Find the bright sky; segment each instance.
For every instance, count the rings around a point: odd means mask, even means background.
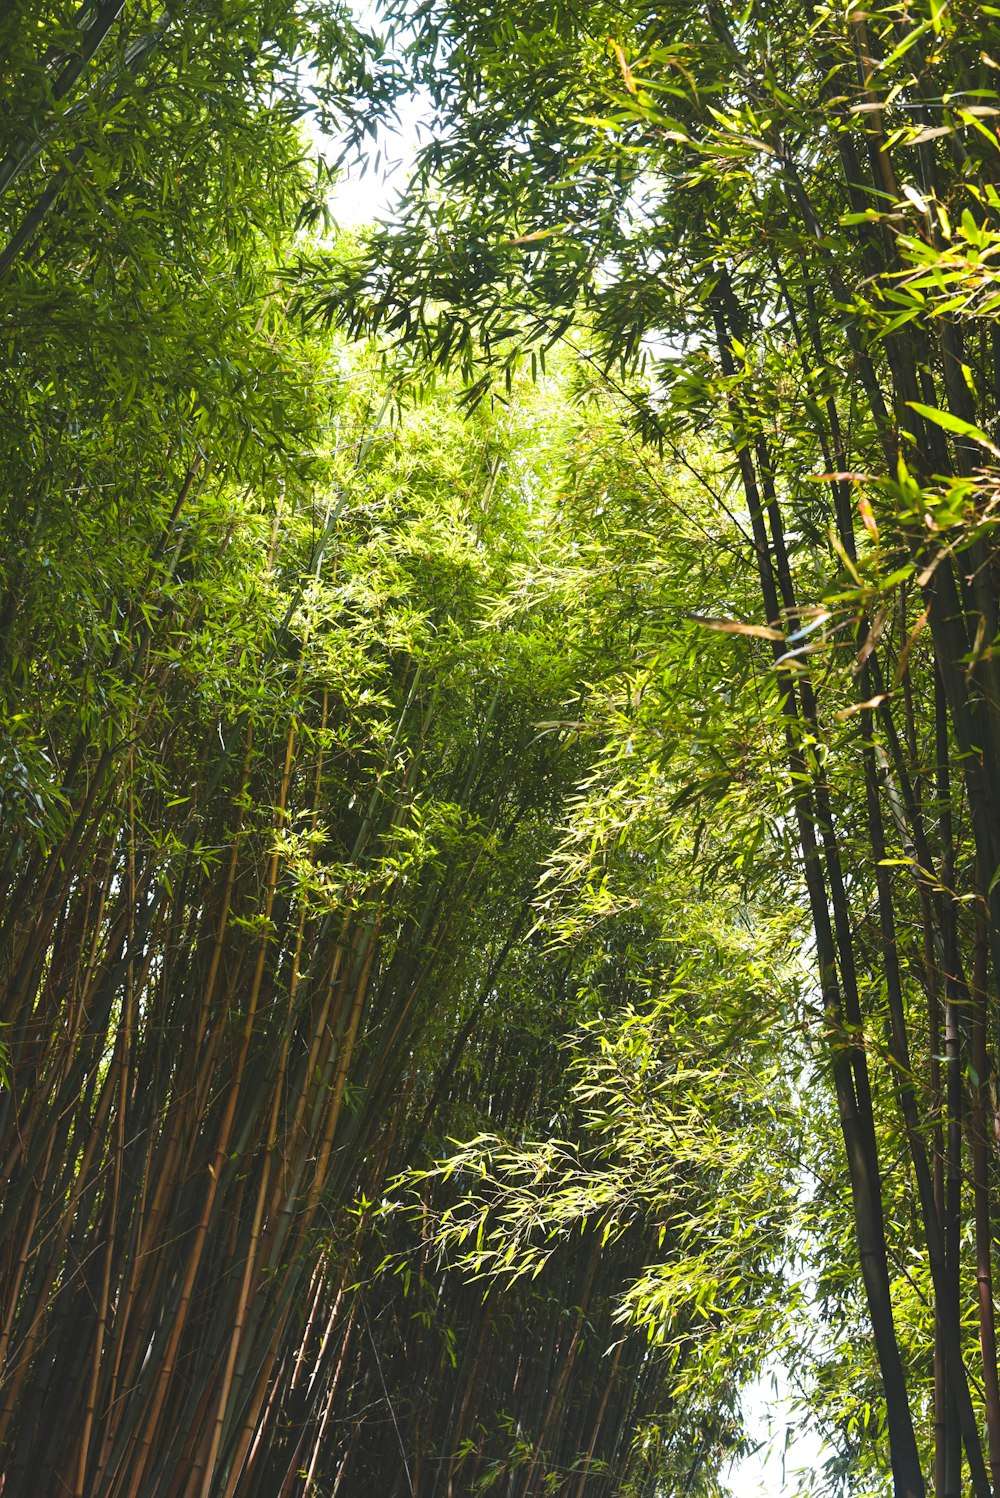
[[[417,96],[399,101],[399,123],[393,131],[382,130],[367,154],[367,168],[363,173],[356,170],[345,176],[335,188],[331,198],[331,212],[341,228],[353,228],[387,216],[396,197],[405,187],[421,139],[420,128],[427,120],[427,103]]]
[[[763,1377],[746,1393],[745,1404],[748,1414],[749,1435],[763,1444],[757,1452],[732,1467],[728,1479],[733,1498],[778,1498],[782,1493],[792,1498],[798,1489],[800,1477],[809,1476],[819,1466],[823,1449],[821,1440],[814,1434],[793,1431],[786,1448],[786,1436],[790,1415],[787,1385],[779,1368]]]
[[[418,147],[425,138],[430,106],[428,100],[418,94],[402,98],[397,105],[398,118],[392,128],[382,128],[365,153],[364,164],[346,170],[330,197],[331,212],[339,228],[352,229],[389,215],[395,198],[405,187]],[[352,10],[362,28],[377,32],[384,30],[378,19],[378,6],[369,0],[354,0]],[[337,155],[340,143],[321,134],[311,116],[307,115],[299,123],[317,148],[332,157]]]

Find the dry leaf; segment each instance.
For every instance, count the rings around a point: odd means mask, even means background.
[[[767,626],[750,624],[731,620],[707,617],[692,613],[684,617],[707,628],[722,632],[750,636],[775,641],[784,642],[785,636],[780,630]]]
[[[867,701],[852,705],[838,711],[835,715],[836,721],[843,721],[855,714],[867,709],[875,709],[890,697],[889,693],[878,694]]]

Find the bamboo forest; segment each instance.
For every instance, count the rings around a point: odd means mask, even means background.
[[[0,14],[0,1498],[1000,1498],[997,1302],[1000,1184],[1000,5],[947,0],[4,0]]]

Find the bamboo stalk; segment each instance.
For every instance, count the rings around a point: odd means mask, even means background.
[[[974,1202],[979,1333],[989,1460],[994,1492],[1000,1492],[1000,1382],[997,1363],[997,1341],[993,1292],[991,1199],[989,1173],[988,1107],[987,980],[988,940],[984,902],[976,902],[975,956],[972,989],[972,1166]]]
[[[279,854],[275,851],[270,855],[265,892],[263,918],[265,930],[259,941],[239,1051],[211,1163],[208,1168],[209,1182],[205,1192],[201,1214],[190,1250],[178,1306],[166,1345],[131,1477],[123,1492],[130,1498],[140,1498],[145,1472],[151,1456],[153,1443],[162,1415],[169,1382],[175,1370],[177,1353],[191,1303],[196,1279],[209,1230],[214,1202],[224,1167],[235,1116],[240,1087],[249,1052],[266,959],[270,921],[277,879]],[[276,826],[284,815],[295,743],[294,722],[287,734],[284,765],[276,810]]]

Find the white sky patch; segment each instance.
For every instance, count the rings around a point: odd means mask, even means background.
[[[374,140],[366,139],[360,159],[347,163],[329,198],[330,210],[337,227],[348,230],[390,218],[397,199],[407,186],[419,147],[431,135],[431,103],[426,93],[418,91],[397,100],[395,121],[379,128]],[[334,160],[339,154],[344,142],[323,133],[314,117],[307,114],[300,123],[308,139],[320,155]],[[363,29],[378,33],[382,30],[377,5],[358,0],[351,8],[357,23]]]
[[[393,129],[381,129],[375,141],[368,143],[363,167],[350,167],[336,185],[330,199],[331,212],[339,228],[354,228],[390,217],[397,197],[405,190],[413,168],[418,148],[429,132],[429,101],[419,96],[407,96],[398,102],[398,121]]]
[[[733,1498],[779,1498],[783,1494],[791,1498],[798,1492],[803,1478],[811,1477],[831,1453],[817,1433],[803,1430],[797,1420],[792,1402],[792,1393],[783,1369],[776,1365],[752,1384],[743,1395],[749,1436],[762,1444],[750,1456],[733,1462],[725,1478]]]

